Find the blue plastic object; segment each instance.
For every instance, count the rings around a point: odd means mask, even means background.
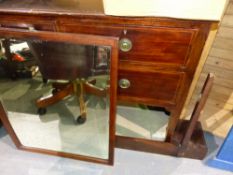
[[[206,163],[210,166],[221,169],[228,170],[233,172],[233,127],[232,127],[220,149],[217,155],[213,160],[210,160]]]

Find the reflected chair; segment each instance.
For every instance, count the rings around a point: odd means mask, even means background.
[[[96,78],[88,81],[88,77],[93,76],[104,73],[105,72],[99,72],[95,70],[96,46],[86,46],[68,43],[63,43],[40,41],[35,41],[33,42],[28,42],[29,47],[32,53],[38,62],[38,65],[41,73],[44,80],[65,80],[68,82],[62,83],[57,83],[59,82],[52,83],[53,89],[52,94],[46,97],[41,98],[36,101],[36,105],[38,108],[38,112],[41,116],[46,113],[46,107],[54,104],[60,101],[66,97],[73,94],[77,96],[79,102],[80,110],[80,115],[76,118],[77,123],[81,124],[85,122],[87,114],[86,110],[86,106],[84,98],[84,94],[86,93],[102,97],[106,95],[106,89],[100,88],[96,86]]]

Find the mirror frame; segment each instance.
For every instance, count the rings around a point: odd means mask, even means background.
[[[111,53],[110,57],[111,61],[110,68],[110,94],[109,92],[110,99],[109,122],[109,136],[108,159],[103,159],[80,155],[69,153],[62,152],[43,149],[39,148],[29,147],[22,145],[20,141],[12,127],[7,116],[7,112],[4,108],[3,102],[0,98],[0,119],[11,138],[18,149],[24,150],[32,152],[41,153],[76,159],[95,163],[99,163],[113,165],[114,161],[115,134],[116,109],[117,93],[117,80],[118,58],[118,44],[119,38],[115,37],[103,36],[98,35],[80,34],[62,33],[58,32],[36,31],[31,31],[29,30],[0,27],[0,37],[4,38],[31,39],[38,39],[46,41],[65,42],[74,43],[72,44],[95,45],[100,46],[102,45],[111,47]]]

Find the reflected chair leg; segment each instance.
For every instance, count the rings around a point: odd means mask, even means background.
[[[59,83],[55,82],[51,84],[53,85],[52,86],[54,89],[55,90],[59,91],[64,89],[65,88],[70,84],[72,83],[68,82],[70,83],[61,83],[57,82]]]
[[[71,95],[74,91],[72,84],[69,85],[63,89],[61,90],[63,91],[59,91],[56,93],[47,97],[41,98],[36,101],[36,106],[39,108],[46,108],[46,107],[56,103],[60,101],[64,98],[68,96],[69,95]]]
[[[80,84],[80,94],[79,98],[80,106],[80,113],[82,117],[86,117],[86,106],[84,100],[84,96],[83,98],[84,94],[84,90],[83,83],[82,81]]]
[[[86,120],[86,107],[84,99],[84,82],[86,81],[80,80],[79,82],[75,82],[74,85],[75,91],[79,101],[80,107],[80,116],[78,116],[77,121],[77,123],[81,124],[85,122]]]
[[[97,84],[96,83],[96,79],[95,79],[85,82],[93,85]]]
[[[107,91],[107,89],[99,88],[93,85],[88,82],[84,82],[83,84],[84,90],[86,93],[94,95],[100,97],[106,97]]]

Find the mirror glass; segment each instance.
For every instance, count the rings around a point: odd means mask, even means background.
[[[167,133],[167,129],[169,118],[169,112],[162,108],[133,103],[119,103],[117,109],[116,127],[116,131],[117,135],[122,136],[124,136],[134,138],[140,138],[150,140],[161,141],[165,141]]]
[[[110,84],[110,78],[111,46],[84,45],[65,42],[45,41],[37,39],[7,39],[1,38],[1,45],[0,60],[1,64],[0,75],[0,95],[7,112],[8,118],[13,129],[21,143],[26,147],[43,149],[60,152],[75,154],[103,159],[109,159],[109,138],[110,102],[109,98]]]

